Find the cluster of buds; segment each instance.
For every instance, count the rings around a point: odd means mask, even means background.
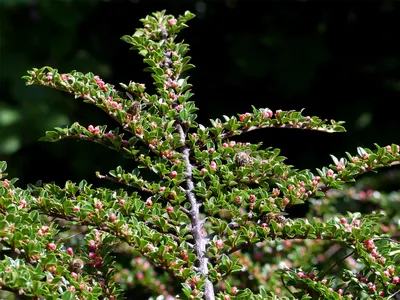
[[[99,253],[99,247],[101,246],[101,242],[99,240],[99,235],[102,233],[98,232],[100,233],[96,235],[96,242],[95,240],[91,240],[90,239],[88,248],[89,252],[88,257],[90,261],[89,263],[92,267],[96,268],[100,268],[102,265],[102,263],[103,259]]]
[[[385,264],[386,260],[386,258],[379,253],[376,246],[375,245],[373,240],[371,239],[369,240],[367,240],[364,244],[367,250],[370,254],[370,258],[373,262],[374,261],[378,260],[378,263],[383,264]]]
[[[122,105],[119,103],[115,101],[112,100],[114,99],[110,96],[107,96],[106,98],[106,102],[108,106],[118,110],[122,110]]]
[[[273,114],[272,110],[268,109],[265,109],[263,112],[263,117],[266,118],[272,118]]]
[[[42,236],[46,234],[50,234],[49,229],[51,229],[47,226],[43,225],[38,231],[38,233],[37,231],[38,236]]]
[[[252,114],[250,113],[246,113],[244,114],[243,114],[239,116],[239,120],[242,122],[244,122],[244,120],[248,117],[252,116]]]
[[[106,91],[107,91],[107,88],[104,81],[98,76],[94,76],[94,78],[93,78],[98,86],[99,86],[101,90]]]
[[[100,133],[100,129],[99,126],[94,127],[93,125],[89,125],[88,127],[88,131],[94,134],[98,135]]]

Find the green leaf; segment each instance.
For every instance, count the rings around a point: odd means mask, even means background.
[[[74,295],[69,291],[65,291],[67,292],[64,292],[62,296],[62,300],[71,300],[75,298]]]

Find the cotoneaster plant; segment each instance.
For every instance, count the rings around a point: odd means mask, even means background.
[[[50,67],[30,70],[24,78],[27,85],[36,84],[61,90],[101,109],[120,125],[111,130],[102,125],[82,125],[75,123],[68,127],[48,131],[42,141],[54,142],[64,139],[76,139],[94,142],[116,151],[136,165],[132,170],[120,165],[106,174],[97,171],[96,176],[121,184],[120,190],[96,187],[84,180],[79,183],[67,182],[62,187],[52,183],[30,185],[25,189],[15,186],[17,179],[6,179],[6,162],[0,163],[0,289],[28,299],[118,299],[133,290],[158,299],[336,299],[392,299],[399,291],[399,242],[393,237],[399,229],[399,192],[381,193],[372,190],[365,192],[362,185],[350,185],[359,175],[400,163],[399,146],[394,144],[373,150],[358,148],[357,154],[346,153],[346,159],[333,157],[333,163],[314,172],[296,169],[286,164],[278,149],[239,141],[242,133],[274,127],[344,133],[343,122],[325,121],[317,117],[303,116],[302,111],[287,111],[253,108],[252,112],[211,120],[210,126],[196,123],[196,108],[185,72],[191,68],[187,45],[176,40],[177,35],[195,15],[188,12],[177,18],[162,11],[141,20],[144,25],[131,36],[121,38],[142,55],[156,87],[156,94],[147,94],[145,85],[132,81],[117,88],[91,73],[61,73]],[[357,212],[339,213],[337,203],[356,203],[363,192],[363,200],[375,205],[376,211],[364,214]],[[292,219],[284,216],[285,208],[301,205],[306,201],[310,202],[310,211],[305,218]]]

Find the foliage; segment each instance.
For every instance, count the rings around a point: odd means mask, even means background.
[[[105,125],[85,126],[75,123],[68,127],[46,132],[43,141],[54,142],[65,139],[74,139],[92,141],[116,151],[131,161],[132,165],[119,166],[105,174],[97,173],[97,177],[121,184],[124,188],[95,187],[84,180],[77,184],[69,181],[62,188],[53,183],[30,185],[25,190],[15,186],[16,179],[5,179],[6,162],[1,162],[0,201],[0,239],[3,255],[0,268],[0,286],[5,290],[33,299],[116,299],[124,297],[123,290],[132,285],[144,285],[152,296],[176,297],[191,299],[263,299],[283,297],[304,299],[377,298],[396,294],[399,289],[399,271],[395,267],[400,245],[391,235],[397,231],[398,217],[390,214],[389,208],[399,201],[399,193],[391,195],[368,193],[368,200],[384,199],[376,205],[387,212],[343,214],[334,210],[333,202],[355,197],[355,193],[346,184],[353,182],[362,174],[400,163],[399,146],[394,144],[383,147],[376,145],[374,150],[359,147],[355,155],[346,152],[346,159],[332,156],[333,164],[315,171],[299,170],[287,164],[279,149],[255,144],[237,142],[237,137],[247,132],[267,128],[288,128],[329,132],[344,132],[343,123],[303,115],[303,111],[287,111],[253,108],[253,112],[212,120],[210,127],[197,123],[196,108],[185,72],[191,68],[188,45],[176,40],[177,35],[195,15],[188,12],[177,18],[162,11],[142,19],[144,26],[133,34],[121,38],[142,55],[155,84],[155,94],[146,93],[146,85],[132,81],[121,85],[125,92],[120,91],[92,73],[61,73],[50,67],[30,70],[24,78],[28,85],[37,84],[61,90],[98,107],[118,123],[118,127],[109,131]],[[312,208],[308,217],[303,220],[283,217],[285,209],[310,202]],[[127,270],[121,262],[124,257],[132,261],[132,268]],[[387,230],[382,230],[381,222],[385,224]]]

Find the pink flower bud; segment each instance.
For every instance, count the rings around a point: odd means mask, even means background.
[[[274,196],[279,196],[280,192],[280,190],[276,188],[273,188],[272,193]]]
[[[266,118],[272,118],[273,114],[273,113],[270,109],[266,109],[263,113],[263,117]]]
[[[378,262],[383,265],[384,264],[386,263],[386,258],[383,256],[382,256],[378,258]]]
[[[170,174],[171,179],[172,178],[175,178],[177,176],[177,172],[176,171],[172,171]]]
[[[219,250],[220,249],[222,248],[224,243],[223,240],[217,240],[216,242],[216,246]]]
[[[79,278],[78,274],[74,273],[76,272],[72,272],[71,271],[70,276],[72,276],[77,282]]]
[[[177,22],[178,21],[174,18],[168,20],[168,25],[170,25],[171,26],[176,24]]]
[[[54,251],[56,249],[56,245],[57,244],[52,243],[48,244],[47,248],[51,251]]]
[[[286,206],[290,201],[288,198],[284,197],[282,200],[283,205]]]
[[[95,208],[99,210],[102,210],[103,205],[102,204],[100,201],[97,201],[95,204]]]
[[[250,113],[246,113],[241,115],[240,114],[239,119],[242,123],[245,119],[246,118],[252,115]]]
[[[95,252],[97,248],[96,243],[94,240],[90,240],[89,243],[89,247],[88,245],[89,251],[94,252]]]
[[[334,173],[335,174],[333,170],[331,169],[330,169],[326,172],[327,176],[332,177],[334,177]]]
[[[19,208],[20,209],[26,208],[27,204],[28,203],[24,200],[20,200],[19,204],[21,204],[18,206]]]
[[[66,251],[69,255],[73,255],[73,250],[70,246],[69,249],[68,247]]]
[[[111,213],[109,216],[110,221],[115,221],[116,219],[117,218],[115,213]]]
[[[369,282],[368,281],[367,278],[363,277],[361,277],[360,280],[360,282],[365,283]]]
[[[375,248],[375,246],[373,240],[367,240],[365,243],[366,248],[370,250],[373,250],[371,249]]]
[[[237,291],[238,293],[238,289],[235,285],[233,288],[232,286],[232,295],[236,295]]]
[[[88,131],[92,133],[97,134],[100,132],[99,126],[94,127],[93,125],[89,125],[88,127]]]
[[[390,275],[394,275],[395,271],[395,268],[392,266],[390,266],[386,269],[389,271]]]
[[[217,167],[216,163],[213,161],[210,163],[210,169],[215,171]]]

